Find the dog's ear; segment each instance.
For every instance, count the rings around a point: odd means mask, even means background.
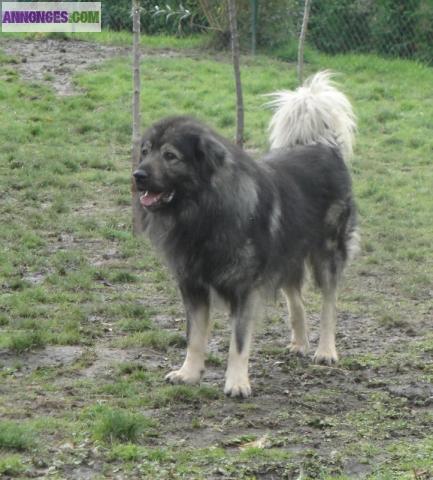
[[[210,134],[206,134],[200,135],[198,139],[197,150],[197,156],[202,167],[207,167],[208,170],[214,171],[223,166],[225,162],[229,159],[230,154],[226,147],[216,138]]]

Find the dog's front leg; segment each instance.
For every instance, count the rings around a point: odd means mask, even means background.
[[[199,382],[205,370],[205,360],[207,343],[210,331],[209,312],[209,292],[204,288],[193,288],[185,286],[180,286],[186,313],[187,329],[187,352],[185,360],[181,368],[166,375],[166,380],[175,384],[179,383],[194,384]]]
[[[232,331],[229,352],[228,365],[226,373],[226,379],[224,393],[229,396],[246,398],[251,395],[251,390],[248,373],[248,362],[254,324],[259,312],[260,301],[258,296],[255,292],[246,294],[243,298],[237,299],[231,304],[231,313]]]

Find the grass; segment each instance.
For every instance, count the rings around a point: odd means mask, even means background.
[[[9,476],[13,477],[17,477],[24,472],[25,468],[22,462],[22,458],[18,455],[7,455],[0,459],[0,474],[4,475],[5,477]]]
[[[292,359],[286,352],[287,335],[281,333],[281,308],[258,333],[252,371],[255,396],[246,403],[225,399],[221,392],[227,347],[226,323],[218,317],[218,327],[207,362],[209,373],[201,387],[165,385],[164,374],[182,361],[185,340],[182,309],[175,285],[145,239],[131,237],[129,200],[131,75],[129,58],[116,58],[73,78],[81,94],[58,98],[48,85],[20,81],[18,58],[0,52],[0,192],[0,286],[0,373],[2,396],[0,404],[0,475],[22,477],[35,474],[34,457],[40,462],[42,474],[62,479],[87,467],[100,479],[122,474],[125,478],[301,478],[340,479],[364,476],[373,480],[432,475],[433,418],[429,409],[428,385],[433,381],[431,334],[425,334],[431,313],[431,226],[433,222],[432,172],[433,70],[412,62],[382,59],[371,55],[345,55],[330,57],[308,51],[307,73],[326,67],[342,73],[338,80],[352,99],[358,116],[359,134],[352,169],[362,228],[362,254],[349,272],[340,295],[342,359],[337,368],[311,367],[308,360]],[[206,38],[141,37],[148,54],[142,58],[142,128],[164,115],[188,112],[207,122],[231,139],[235,130],[232,70],[229,57],[203,51]],[[271,113],[263,108],[263,93],[296,86],[296,71],[277,58],[291,61],[295,52],[290,45],[271,54],[242,58],[246,114],[246,147],[254,152],[267,149],[266,127]],[[81,40],[130,45],[130,34],[106,32],[79,36]],[[308,315],[315,321],[319,308],[318,296],[307,292]],[[400,383],[404,386],[422,389],[399,397],[392,388]],[[176,56],[160,55],[163,49],[175,50]],[[265,434],[269,437],[263,448],[257,443]]]
[[[33,40],[54,39],[65,41],[72,40],[79,40],[113,45],[128,46],[132,45],[132,37],[130,33],[126,31],[121,31],[117,32],[103,29],[100,33],[90,33],[86,32],[74,33],[64,33],[60,34],[54,33],[2,33],[2,38],[15,38],[20,39],[24,38]],[[210,40],[209,36],[203,35],[195,35],[184,37],[179,37],[163,35],[151,36],[142,34],[141,37],[141,46],[155,49],[192,49],[203,48],[207,46]],[[3,58],[7,59],[7,57],[0,57],[0,63]]]
[[[193,387],[186,385],[175,385],[159,388],[152,396],[152,403],[154,407],[162,407],[179,403],[194,404],[200,404],[209,400],[214,400],[220,398],[220,391],[214,388],[204,385],[197,387]]]
[[[0,449],[11,450],[28,450],[35,445],[35,441],[34,434],[31,428],[16,422],[0,420]]]
[[[91,411],[93,437],[97,440],[110,443],[121,442],[138,442],[142,436],[153,436],[157,433],[155,432],[156,422],[140,414],[133,414],[127,411],[109,408],[102,406],[97,406]]]
[[[170,346],[184,347],[187,344],[184,336],[177,333],[172,333],[162,330],[153,330],[151,331],[143,331],[132,334],[120,340],[120,345],[123,347],[150,347],[162,351],[167,351]]]
[[[41,332],[37,331],[22,331],[10,335],[8,344],[7,345],[10,350],[18,354],[31,349],[39,348],[43,348],[46,343],[43,338]]]

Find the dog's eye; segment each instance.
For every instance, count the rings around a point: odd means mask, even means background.
[[[141,152],[142,156],[146,156],[150,153],[152,145],[151,144],[149,141],[145,141],[142,145],[141,148]]]
[[[173,161],[178,159],[176,155],[173,153],[169,151],[165,151],[163,155],[164,159],[168,161]]]

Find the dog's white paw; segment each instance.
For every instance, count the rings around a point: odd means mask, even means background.
[[[292,341],[288,347],[290,352],[296,355],[302,356],[306,356],[308,354],[309,348],[309,341],[299,342],[292,340]]]
[[[248,378],[227,378],[225,383],[224,392],[227,396],[234,397],[247,398],[251,396],[251,387]]]
[[[191,385],[199,383],[204,370],[194,370],[181,367],[181,369],[173,371],[169,373],[165,376],[165,380],[173,384],[187,384]]]
[[[313,358],[314,362],[314,363],[319,364],[331,365],[337,363],[338,361],[338,355],[336,350],[335,347],[332,347],[322,348],[319,346]]]

